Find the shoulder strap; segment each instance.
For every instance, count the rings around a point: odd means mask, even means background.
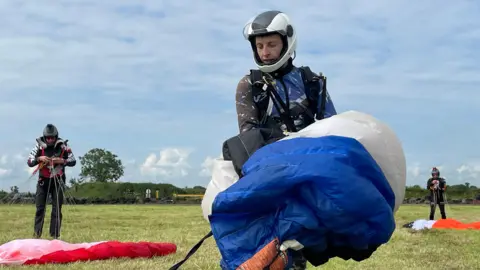
[[[252,87],[252,92],[254,88],[261,90],[266,91],[267,94],[271,99],[279,114],[282,121],[286,126],[288,131],[293,132],[297,131],[292,119],[289,113],[289,111],[286,105],[276,91],[274,91],[272,84],[266,84],[263,79],[263,73],[259,70],[251,70],[250,74],[250,78]],[[264,110],[267,108],[259,108]]]
[[[267,89],[267,93],[272,100],[273,104],[276,108],[279,113],[280,117],[282,121],[286,126],[288,131],[291,132],[297,132],[297,130],[291,117],[288,109],[286,105],[282,100],[278,93],[276,91],[272,90],[273,86],[268,84]]]
[[[315,114],[316,112],[316,119],[320,120],[324,118],[327,91],[326,90],[326,77],[322,73],[316,74],[307,66],[303,66],[299,68],[302,74],[304,81],[305,89],[307,96],[310,101],[309,109]],[[320,109],[317,109],[319,102],[319,96],[321,92]],[[320,80],[322,81],[320,84]]]
[[[55,148],[60,145],[61,148],[64,149],[68,147],[68,140],[69,139],[65,140],[59,138],[55,143],[54,148]]]
[[[267,113],[268,109],[269,101],[264,99],[263,94],[262,85],[263,87],[262,78],[262,72],[259,70],[254,70],[250,70],[249,78],[250,82],[249,84],[250,90],[252,94],[253,102],[258,110],[258,121],[261,123],[250,122],[255,126],[265,124],[267,121]]]
[[[253,85],[259,81],[263,81],[262,80],[263,75],[261,71],[259,70],[252,69],[251,71],[250,69],[250,78],[252,85]]]
[[[46,146],[46,143],[41,140],[41,137],[38,137],[36,140],[36,141],[40,148],[46,148],[47,144]]]

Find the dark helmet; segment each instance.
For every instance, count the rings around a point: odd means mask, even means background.
[[[440,171],[435,167],[433,167],[431,173],[431,174],[434,178],[435,176],[438,177],[440,176]]]
[[[52,136],[58,139],[58,131],[56,127],[52,124],[47,124],[43,131],[43,135],[44,141],[46,137],[52,137]]]

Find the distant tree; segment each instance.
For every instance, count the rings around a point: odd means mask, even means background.
[[[69,179],[69,182],[72,187],[76,185],[77,183],[76,178],[73,177]]]
[[[19,187],[17,186],[12,186],[11,188],[10,186],[11,193],[17,194],[18,192],[19,194]]]
[[[84,182],[84,179],[78,179],[74,177],[71,177],[69,180],[70,187],[66,186],[69,188],[74,188],[76,190],[78,189],[78,185],[79,185]]]
[[[81,181],[87,179],[91,182],[116,182],[119,178],[123,176],[124,172],[124,167],[121,160],[116,155],[109,151],[104,149],[95,148],[90,150],[83,156],[79,157],[82,168],[81,169],[80,177]]]
[[[83,183],[85,179],[78,179],[74,177],[71,177],[69,180],[70,185],[73,186]]]

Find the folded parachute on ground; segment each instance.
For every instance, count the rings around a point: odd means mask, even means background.
[[[126,257],[131,258],[148,258],[156,256],[164,256],[176,252],[176,245],[172,243],[134,242],[105,241],[99,242],[73,244],[58,240],[30,239],[18,239],[6,243],[0,246],[0,266],[5,265],[21,265],[42,264],[57,263],[57,264],[81,261],[101,260]]]
[[[240,181],[231,161],[220,159],[214,161],[213,174],[202,202],[203,215],[210,223],[212,232],[222,257],[221,265],[223,269],[261,269],[268,265],[273,269],[285,269],[291,266],[291,249],[301,249],[309,262],[316,266],[326,263],[330,258],[338,257],[360,261],[366,259],[381,245],[388,242],[395,228],[394,215],[404,198],[406,175],[405,157],[401,144],[391,129],[370,115],[353,111],[349,111],[317,122],[302,130],[261,148],[252,154],[243,166]]]
[[[405,228],[409,228],[417,231],[421,230],[430,229],[448,229],[463,230],[467,229],[480,230],[480,222],[465,223],[454,219],[449,218],[449,219],[432,220],[420,219],[413,221],[402,226]]]

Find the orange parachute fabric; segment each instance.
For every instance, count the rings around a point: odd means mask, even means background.
[[[450,219],[441,219],[436,221],[432,226],[432,228],[439,229],[473,229],[480,230],[480,221],[476,222],[468,223],[464,223],[460,221],[454,219],[448,218]]]

